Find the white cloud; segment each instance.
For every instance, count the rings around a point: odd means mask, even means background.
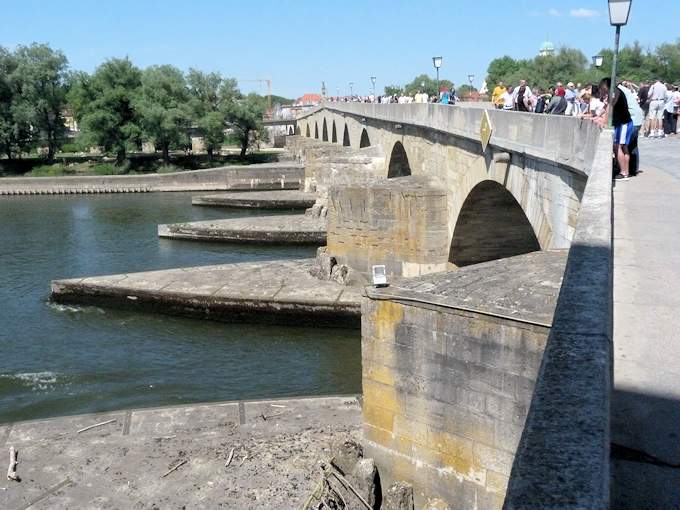
[[[599,16],[599,12],[595,10],[583,8],[579,8],[577,9],[572,9],[570,12],[570,16],[578,18],[590,18],[594,17]]]
[[[559,17],[561,16],[561,12],[558,10],[554,8],[552,8],[548,10],[548,14],[551,16],[555,17]]]

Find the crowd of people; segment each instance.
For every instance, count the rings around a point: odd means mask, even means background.
[[[678,135],[678,115],[680,115],[680,92],[677,85],[663,83],[659,78],[653,83],[644,83],[636,84],[629,81],[621,81],[614,92],[612,122],[615,131],[614,138],[615,180],[624,181],[639,173],[638,137],[663,138]],[[560,82],[546,90],[531,89],[523,79],[516,87],[506,86],[501,81],[493,90],[492,101],[497,109],[555,115],[573,116],[588,119],[603,127],[608,124],[609,114],[609,99],[611,80],[607,77],[596,84],[585,85],[570,82],[565,86]]]
[[[658,79],[651,83],[635,83],[628,81],[619,82],[614,92],[612,120],[614,131],[614,154],[615,180],[626,180],[639,173],[638,137],[665,138],[679,134],[678,127],[680,111],[680,91],[678,86]],[[524,79],[516,86],[506,86],[502,81],[494,88],[491,99],[497,109],[553,115],[572,116],[589,120],[604,128],[609,123],[609,99],[611,83],[608,77],[597,83],[583,85],[579,83],[568,82],[565,87],[560,81],[546,90],[530,87]],[[325,99],[331,102],[395,103],[401,104],[422,103],[454,104],[459,100],[454,89],[442,87],[438,95],[429,95],[421,89],[413,95],[402,94],[360,96],[356,95],[331,97]]]
[[[418,103],[431,103],[454,104],[460,99],[456,96],[455,89],[451,89],[442,87],[439,96],[435,95],[430,95],[426,92],[422,90],[418,90],[415,94],[411,95],[405,93],[395,94],[374,95],[360,96],[361,95],[327,97],[325,100],[331,102],[349,102],[378,103],[382,104],[391,103],[405,104]]]

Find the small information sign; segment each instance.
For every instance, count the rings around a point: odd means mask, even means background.
[[[480,133],[480,138],[483,152],[485,152],[490,140],[492,133],[493,129],[488,111],[484,110],[481,122]]]

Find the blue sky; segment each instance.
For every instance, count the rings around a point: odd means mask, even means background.
[[[588,57],[613,44],[613,29],[609,26],[606,0],[513,1],[363,0],[326,1],[288,0],[233,1],[229,0],[118,0],[114,1],[56,0],[0,0],[0,45],[8,47],[42,41],[65,52],[73,69],[91,71],[106,58],[128,56],[139,66],[169,63],[185,70],[192,67],[241,79],[272,78],[274,93],[291,97],[319,91],[323,79],[330,94],[349,92],[348,82],[355,82],[354,92],[370,93],[370,76],[376,76],[378,90],[391,83],[403,84],[422,72],[434,74],[430,57],[440,53],[444,60],[441,75],[459,84],[466,83],[468,74],[474,73],[479,87],[490,60],[505,53],[517,58],[533,57],[546,37],[558,47],[563,44],[580,48]],[[676,0],[634,0],[629,25],[622,29],[622,44],[638,40],[647,48],[679,37],[680,3]],[[265,86],[243,81],[241,90],[265,93]]]

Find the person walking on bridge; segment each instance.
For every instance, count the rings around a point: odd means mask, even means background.
[[[651,118],[650,133],[650,137],[655,138],[663,137],[662,123],[664,112],[667,89],[658,77],[654,84],[650,88],[648,97],[650,101],[649,114]]]

